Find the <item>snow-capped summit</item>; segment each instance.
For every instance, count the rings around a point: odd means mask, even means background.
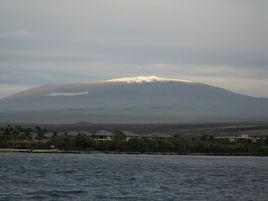
[[[168,81],[177,82],[191,82],[193,81],[178,79],[173,79],[165,78],[154,76],[138,76],[134,77],[126,77],[114,79],[107,80],[106,82],[118,82],[135,83],[139,83],[156,82],[170,82]]]
[[[177,79],[171,79],[154,76],[138,76],[136,77],[127,77],[109,80],[91,81],[72,83],[46,85],[20,92],[5,98],[0,99],[0,122],[49,123],[70,123],[84,121],[99,123],[161,123],[204,122],[233,121],[264,121],[268,120],[268,100],[251,97],[239,94],[220,88],[200,83]]]

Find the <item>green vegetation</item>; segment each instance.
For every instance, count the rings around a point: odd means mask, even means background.
[[[254,141],[250,140],[243,140],[243,139],[232,142],[227,139],[217,139],[213,136],[208,136],[204,135],[192,137],[182,137],[178,135],[164,139],[156,138],[146,138],[146,136],[134,137],[128,140],[124,134],[120,132],[116,133],[111,140],[96,140],[94,134],[89,136],[78,132],[77,135],[68,135],[68,133],[61,135],[55,132],[49,137],[46,136],[47,131],[38,127],[33,129],[27,128],[23,128],[19,126],[8,126],[4,128],[0,128],[0,148],[17,148],[33,150],[34,149],[56,149],[66,151],[81,151],[124,152],[147,153],[151,152],[172,153],[184,154],[193,153],[216,154],[227,154],[256,155],[268,155],[268,136],[262,136]]]

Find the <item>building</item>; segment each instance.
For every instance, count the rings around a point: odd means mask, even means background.
[[[101,130],[97,132],[93,135],[93,138],[98,141],[109,141],[113,140],[113,139],[115,135],[115,134],[109,131],[105,130]]]
[[[22,149],[32,149],[34,144],[35,144],[35,142],[31,140],[16,140],[11,143],[11,144],[13,148]]]
[[[133,132],[127,131],[123,131],[122,133],[126,138],[125,137],[126,141],[129,141],[131,139],[136,139],[140,137],[141,136]]]
[[[161,133],[151,133],[147,135],[143,135],[143,138],[153,140],[151,139],[166,140],[173,138],[173,136],[169,134]]]
[[[39,144],[40,143],[45,143],[48,141],[44,140],[31,140],[23,139],[21,140],[16,140],[12,142],[11,141],[11,145],[13,148],[20,149],[33,149],[35,145]]]
[[[246,134],[243,134],[239,136],[216,136],[215,139],[221,139],[228,140],[232,143],[236,142],[245,141],[257,142],[261,138],[251,137],[250,136]]]

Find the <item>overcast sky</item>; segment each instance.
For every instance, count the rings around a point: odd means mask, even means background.
[[[152,75],[175,78],[188,79],[193,81],[206,83],[221,87],[237,92],[254,96],[268,97],[268,0],[87,0],[62,1],[48,0],[43,1],[33,0],[18,1],[14,0],[0,0],[0,98],[21,90],[49,83],[57,83],[74,82],[82,80],[95,80],[138,75]]]

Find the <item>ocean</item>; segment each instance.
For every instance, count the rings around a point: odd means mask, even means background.
[[[55,200],[64,201],[68,200],[81,201],[115,201],[119,200],[130,201],[187,201],[268,201],[268,157],[234,156],[192,156],[170,155],[137,155],[115,154],[53,154],[37,153],[0,153],[0,201],[21,201],[42,200],[46,201]]]

